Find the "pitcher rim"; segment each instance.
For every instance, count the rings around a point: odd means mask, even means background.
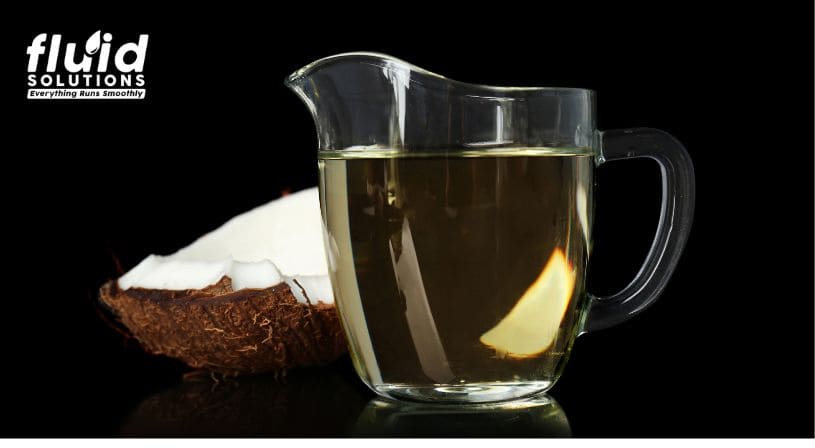
[[[595,90],[586,88],[568,87],[526,86],[499,86],[465,82],[453,79],[425,69],[400,59],[384,53],[362,51],[341,53],[321,58],[314,61],[297,70],[288,76],[285,80],[286,85],[291,86],[296,85],[298,81],[306,77],[308,73],[321,66],[341,58],[352,57],[368,57],[397,64],[413,72],[419,73],[445,81],[453,84],[501,92],[552,92],[556,91],[576,93],[585,93],[591,96],[595,95]]]

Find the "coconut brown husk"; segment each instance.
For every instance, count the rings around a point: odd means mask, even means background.
[[[228,375],[250,374],[269,372],[281,373],[293,367],[325,364],[341,356],[347,349],[335,306],[318,301],[305,304],[298,302],[285,282],[269,288],[233,290],[230,278],[225,276],[219,282],[204,289],[177,291],[134,288],[121,291],[116,281],[110,281],[100,288],[100,301],[110,309],[148,352],[177,358],[194,368],[204,369]]]

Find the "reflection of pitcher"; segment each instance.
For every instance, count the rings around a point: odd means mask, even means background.
[[[545,394],[529,399],[519,400],[510,404],[495,404],[436,406],[418,403],[402,403],[380,399],[371,400],[359,416],[353,432],[354,436],[431,437],[567,437],[571,436],[571,430],[565,413],[555,400]]]
[[[549,389],[560,375],[576,334],[609,327],[641,311],[658,297],[675,267],[690,230],[694,198],[693,168],[686,151],[675,139],[661,131],[644,129],[598,132],[594,124],[594,91],[564,88],[508,88],[473,85],[452,81],[384,55],[358,53],[328,57],[295,72],[286,82],[311,109],[318,133],[321,202],[333,288],[356,368],[365,383],[382,396],[434,401],[485,402],[521,397]],[[590,251],[594,165],[630,157],[650,157],[661,165],[663,176],[663,206],[656,239],[642,269],[629,286],[610,298],[597,298],[584,291],[584,274]]]

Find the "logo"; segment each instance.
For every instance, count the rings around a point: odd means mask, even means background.
[[[137,42],[128,42],[116,43],[112,34],[98,30],[90,36],[79,51],[77,43],[67,43],[62,46],[62,35],[58,34],[49,35],[45,33],[35,36],[26,51],[28,58],[27,73],[27,99],[144,99],[146,94],[146,79],[143,72],[149,36],[145,34],[139,35]]]

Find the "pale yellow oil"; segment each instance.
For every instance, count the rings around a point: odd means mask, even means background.
[[[588,257],[591,225],[593,155],[582,148],[526,148],[513,150],[448,153],[440,156],[383,151],[322,153],[319,161],[322,208],[333,286],[355,366],[365,382],[379,393],[400,398],[438,399],[461,395],[461,401],[494,401],[546,390],[555,382],[576,335],[583,298],[583,278]]]

